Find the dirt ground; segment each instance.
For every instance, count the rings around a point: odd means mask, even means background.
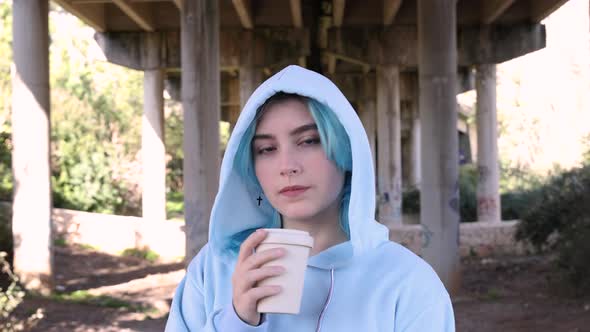
[[[70,293],[77,290],[85,290],[94,297],[102,296],[122,300],[125,305],[108,303],[96,304],[91,301],[80,303],[69,300],[59,300],[28,296],[15,312],[18,317],[27,317],[37,308],[44,309],[44,316],[31,331],[102,331],[163,331],[167,313],[174,289],[184,274],[181,263],[168,264],[148,262],[139,258],[110,256],[77,246],[63,248],[57,248],[56,259],[58,285],[63,292]],[[515,257],[471,258],[463,260],[463,290],[453,298],[458,332],[515,331],[528,331],[577,332],[590,331],[590,296],[576,296],[575,291],[557,287],[558,276],[550,268],[549,258],[542,256]]]

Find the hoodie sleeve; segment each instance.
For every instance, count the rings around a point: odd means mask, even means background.
[[[455,328],[454,315],[452,305],[449,296],[445,294],[445,295],[432,302],[428,305],[420,312],[415,316],[409,319],[407,323],[401,330],[403,332],[420,332],[424,331],[439,332],[454,332]]]
[[[191,263],[188,268],[186,275],[177,287],[172,303],[171,308],[167,322],[165,332],[224,332],[228,331],[237,332],[264,332],[268,331],[268,321],[263,317],[262,323],[257,326],[252,326],[241,320],[233,308],[231,302],[223,308],[213,310],[208,314],[206,308],[203,287],[204,287],[202,275],[204,265],[203,252],[207,250],[204,248]]]
[[[455,332],[455,327],[454,314],[451,299],[445,287],[434,270],[424,260],[420,259],[411,263],[414,267],[407,278],[401,294],[397,301],[395,316],[395,331],[398,332]]]

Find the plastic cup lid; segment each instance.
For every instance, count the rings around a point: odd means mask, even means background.
[[[261,243],[273,243],[290,244],[310,247],[313,247],[313,239],[308,232],[304,231],[289,229],[265,228],[264,230],[268,233],[266,239]]]

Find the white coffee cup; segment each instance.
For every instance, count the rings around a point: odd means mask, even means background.
[[[313,246],[313,239],[308,232],[289,229],[276,229],[265,229],[268,233],[265,239],[256,249],[256,251],[263,251],[275,248],[285,248],[286,254],[280,258],[271,261],[265,264],[269,266],[281,266],[285,268],[285,272],[281,275],[267,278],[261,281],[258,285],[277,285],[282,286],[282,291],[278,294],[261,299],[257,305],[257,311],[261,313],[276,313],[299,314],[304,282],[305,273],[310,250]]]

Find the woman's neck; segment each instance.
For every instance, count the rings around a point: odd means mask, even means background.
[[[309,256],[312,256],[335,245],[348,241],[348,237],[344,231],[340,226],[339,219],[339,208],[334,211],[325,211],[324,215],[319,215],[309,219],[301,220],[290,219],[286,217],[283,217],[282,228],[287,229],[294,229],[308,232],[314,238],[314,244]]]

